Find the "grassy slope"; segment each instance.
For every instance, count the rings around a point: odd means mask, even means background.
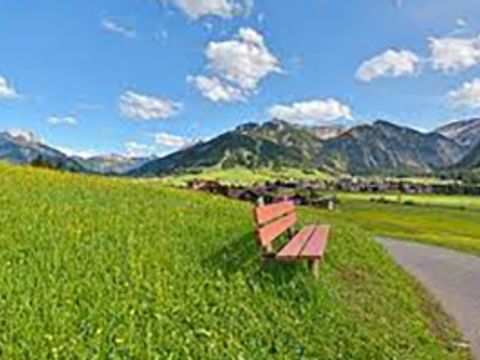
[[[338,212],[326,216],[340,217],[345,220],[356,224],[376,235],[389,236],[399,238],[424,242],[469,252],[480,254],[480,230],[479,215],[480,203],[479,199],[474,197],[422,196],[403,196],[402,201],[412,201],[423,206],[410,206],[395,204],[389,204],[373,203],[368,200],[372,197],[361,194],[339,194],[341,202]],[[392,195],[390,200],[395,200],[396,196]]]
[[[205,169],[201,174],[187,174],[174,176],[162,179],[162,182],[174,185],[183,185],[190,181],[195,179],[212,180],[216,180],[226,184],[245,185],[250,185],[256,183],[264,183],[268,181],[285,180],[318,180],[331,179],[331,177],[326,173],[315,170],[306,172],[299,169],[287,168],[275,170],[271,169],[256,169],[256,170],[244,168],[220,169],[211,168],[213,169]]]
[[[210,196],[165,188],[143,182],[76,176],[0,165],[0,354],[5,358],[123,358],[163,358],[252,359],[271,358],[374,359],[387,358],[410,359],[468,359],[467,353],[452,345],[457,338],[450,323],[385,253],[358,229],[337,220],[319,282],[314,281],[302,264],[262,267],[252,235],[251,209],[248,205]],[[307,210],[302,213],[303,222],[317,222],[321,220],[317,211]]]

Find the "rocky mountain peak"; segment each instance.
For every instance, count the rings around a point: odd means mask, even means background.
[[[473,148],[480,143],[480,118],[473,118],[473,119],[458,121],[451,123],[445,125],[437,129],[436,132],[446,137],[455,141],[460,145],[465,146],[469,148]]]

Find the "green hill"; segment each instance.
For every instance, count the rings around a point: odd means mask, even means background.
[[[262,266],[254,239],[250,205],[216,197],[161,187],[156,182],[109,179],[0,165],[0,355],[6,359],[64,359],[68,358],[163,359],[267,359],[340,359],[467,359],[469,354],[455,345],[458,338],[450,322],[421,290],[392,262],[385,252],[356,227],[335,220],[333,234],[319,280],[315,281],[302,264]],[[301,214],[302,222],[322,222],[320,212],[305,209]]]
[[[194,171],[190,173],[178,174],[163,178],[159,181],[164,184],[175,186],[181,186],[185,187],[189,182],[197,180],[210,180],[217,181],[223,184],[242,186],[251,186],[259,183],[274,182],[279,180],[284,181],[309,181],[328,180],[332,181],[333,177],[327,173],[315,170],[305,170],[293,168],[283,168],[273,169],[267,168],[251,169],[238,167],[227,169],[218,169],[212,168],[199,171]]]
[[[272,121],[262,125],[252,124],[246,124],[238,127],[234,130],[225,133],[207,142],[197,144],[160,159],[155,159],[132,171],[130,175],[139,176],[153,176],[190,171],[195,169],[212,168],[227,168],[244,167],[254,169],[270,167],[269,168],[287,167],[294,168],[318,168],[323,167],[323,163],[319,162],[322,143],[316,136],[303,129],[295,127],[283,121]]]

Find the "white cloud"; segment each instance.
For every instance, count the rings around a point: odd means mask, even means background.
[[[188,82],[193,83],[202,94],[206,98],[214,102],[232,102],[242,100],[244,99],[244,95],[240,89],[236,87],[231,85],[217,77],[208,77],[200,75],[198,76],[191,76],[187,78]]]
[[[0,100],[9,100],[17,98],[19,96],[16,90],[15,89],[4,77],[0,76]]]
[[[182,109],[182,104],[171,100],[137,93],[132,91],[126,91],[120,98],[119,107],[122,114],[126,117],[131,119],[148,120],[166,119],[174,116]]]
[[[158,145],[165,146],[175,148],[183,148],[188,146],[192,144],[192,141],[183,137],[176,135],[171,134],[164,132],[154,134],[155,142]]]
[[[55,146],[56,150],[57,149],[66,155],[70,157],[79,157],[85,159],[87,159],[93,157],[102,155],[102,153],[98,151],[92,150],[78,149],[70,148],[72,147]]]
[[[434,69],[446,72],[453,72],[468,69],[480,63],[480,36],[476,37],[470,38],[451,37],[437,38],[433,37],[429,39],[430,45],[431,61]]]
[[[266,45],[263,36],[256,31],[250,28],[240,28],[235,39],[219,42],[210,42],[207,47],[205,54],[208,61],[208,67],[214,76],[207,77],[203,76],[189,77],[196,80],[193,82],[202,92],[208,99],[215,101],[238,101],[250,96],[257,91],[261,81],[272,73],[279,73],[282,71],[280,67],[279,61],[270,51]]]
[[[448,95],[454,106],[459,107],[467,107],[475,109],[480,109],[480,78],[476,78],[469,82],[464,83],[461,87],[455,90],[451,91]]]
[[[153,143],[140,143],[136,141],[130,141],[125,143],[125,151],[124,155],[128,157],[157,157],[164,156],[173,151],[187,147],[195,143],[194,141],[183,137],[165,132],[160,132],[153,135]],[[169,148],[166,152],[165,148]]]
[[[357,71],[356,76],[359,80],[368,82],[380,77],[389,77],[412,76],[418,73],[421,60],[415,53],[405,50],[400,50],[400,51],[389,49],[383,53],[363,63]]]
[[[252,1],[248,0],[171,0],[191,18],[195,20],[205,16],[210,15],[226,18],[231,18],[231,17],[247,13],[250,9],[252,5]]]
[[[63,126],[61,125],[70,126],[75,126],[79,123],[78,122],[76,118],[72,116],[62,116],[64,117],[56,116],[51,116],[46,119],[47,123],[53,126]]]
[[[239,30],[237,39],[221,42],[211,42],[208,46],[206,52],[206,56],[213,71],[245,90],[254,90],[258,87],[259,82],[271,73],[280,72],[279,61],[269,50],[265,45],[263,37],[253,29],[247,28],[243,28]]]
[[[152,145],[144,144],[139,143],[134,141],[130,141],[130,142],[125,143],[125,150],[126,154],[124,154],[128,157],[148,157],[155,156],[156,152],[156,147]]]
[[[103,29],[109,32],[121,35],[121,36],[132,39],[136,37],[136,33],[134,29],[131,28],[114,21],[106,19],[102,20],[102,25]]]
[[[353,119],[352,112],[349,106],[333,98],[300,102],[287,105],[275,105],[268,110],[268,114],[272,118],[283,120],[295,123],[312,125],[317,124],[323,124],[340,119]]]
[[[246,43],[257,44],[255,45],[261,46],[259,47],[264,46],[264,40],[262,35],[260,34],[255,30],[251,28],[240,28],[238,32],[238,37]]]

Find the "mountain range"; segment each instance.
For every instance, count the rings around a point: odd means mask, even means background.
[[[85,172],[86,169],[77,161],[61,152],[40,142],[31,134],[21,133],[23,134],[15,134],[8,132],[0,132],[0,159],[14,164],[23,165],[29,164],[39,166],[65,170],[75,172]]]
[[[452,124],[448,129],[444,128],[428,133],[420,132],[416,130],[380,120],[373,123],[356,126],[349,129],[340,129],[336,127],[331,131],[323,127],[319,135],[319,129],[297,126],[281,120],[275,120],[262,124],[245,124],[205,143],[200,143],[160,159],[152,160],[129,173],[134,176],[157,176],[199,168],[244,166],[249,168],[268,167],[289,167],[322,169],[334,173],[344,173],[360,175],[405,175],[428,174],[460,164],[467,155],[473,157],[479,150],[473,144],[480,143],[480,122],[473,120]]]
[[[117,175],[126,173],[152,159],[153,158],[135,158],[118,155],[114,155],[96,156],[85,158],[77,156],[69,156],[59,150],[44,144],[32,134],[23,132],[19,133],[13,132],[0,132],[0,160],[19,165],[30,165],[51,168],[73,172],[94,173],[109,175]]]
[[[0,133],[0,159],[17,164],[30,164],[78,172],[145,177],[161,176],[206,168],[228,168],[240,166],[254,169],[263,167],[276,168],[289,167],[307,169],[318,169],[338,174],[403,176],[432,174],[451,169],[466,171],[478,171],[480,167],[480,118],[449,123],[428,134],[383,120],[348,128],[336,126],[306,127],[275,119],[261,124],[247,123],[208,141],[199,143],[161,158],[133,158],[119,155],[97,156],[89,158],[71,157],[29,136]]]
[[[151,157],[132,157],[116,154],[111,154],[107,155],[101,155],[86,157],[74,156],[73,158],[85,168],[88,172],[110,175],[119,175],[127,173],[139,167],[149,161],[154,159]]]
[[[385,121],[377,121],[371,125],[363,125],[355,127],[337,137],[324,142],[324,153],[327,158],[333,158],[340,167],[336,169],[352,174],[367,175],[377,174],[394,175],[403,175],[431,173],[438,169],[447,167],[460,161],[466,153],[466,149],[455,141],[436,132],[426,134],[406,127],[402,127]]]

